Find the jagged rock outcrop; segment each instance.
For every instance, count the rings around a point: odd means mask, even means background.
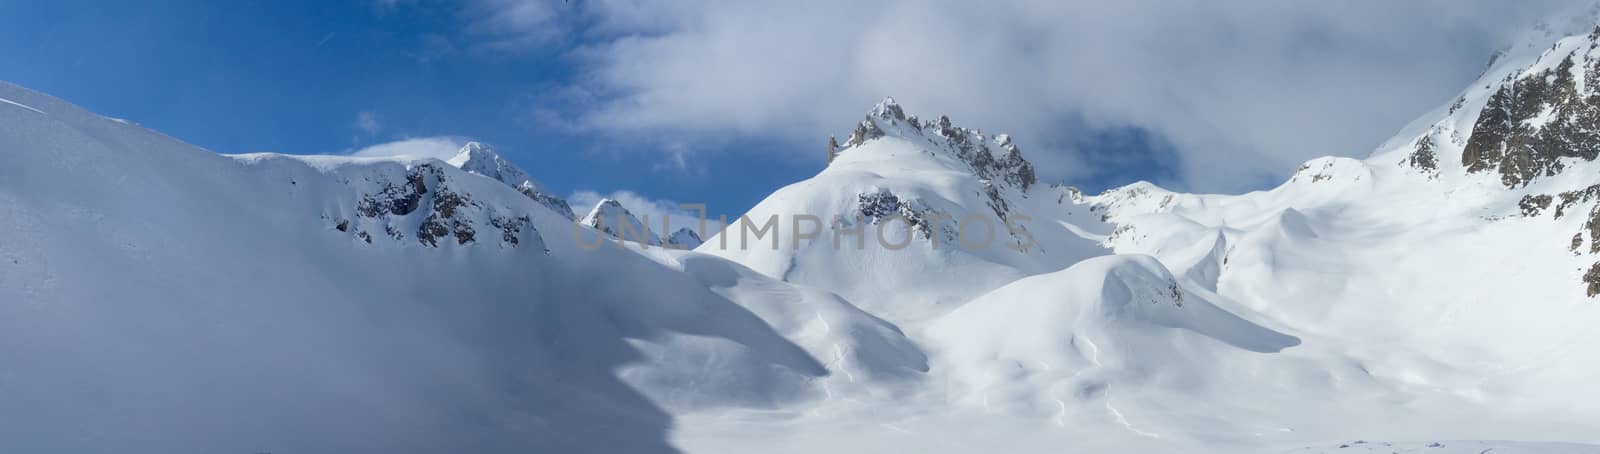
[[[915,116],[907,116],[893,98],[886,98],[876,105],[856,127],[845,144],[845,148],[856,147],[868,141],[884,137],[891,128],[911,135],[922,136],[927,129],[961,160],[969,165],[975,175],[984,179],[1004,182],[1025,191],[1038,181],[1032,165],[1022,157],[1020,148],[1013,143],[1009,135],[999,134],[990,139],[986,138],[981,131],[954,126],[948,116],[940,116],[936,122],[924,123]],[[990,141],[1001,150],[998,155],[990,147]]]
[[[1568,43],[1564,52],[1550,52],[1541,57],[1541,65],[1508,76],[1488,100],[1480,112],[1462,152],[1461,161],[1468,172],[1498,172],[1505,187],[1523,187],[1536,178],[1555,175],[1564,169],[1563,158],[1574,158],[1592,162],[1600,153],[1600,93],[1595,86],[1600,80],[1600,58],[1596,58],[1600,28],[1596,28],[1582,43]]]
[[[1431,176],[1436,176],[1439,168],[1437,155],[1434,142],[1431,134],[1419,138],[1414,144],[1414,150],[1408,157],[1405,163],[1424,172]]]
[[[948,215],[926,206],[919,200],[903,200],[887,189],[881,189],[876,193],[858,194],[858,213],[863,220],[876,225],[897,220],[904,223],[924,239],[934,239],[938,226],[934,223],[941,219],[951,219]],[[954,240],[953,233],[945,231],[946,241]]]
[[[437,248],[444,244],[466,245],[480,241],[479,231],[485,229],[500,232],[499,241],[508,247],[518,247],[527,241],[544,250],[544,241],[526,214],[511,213],[508,209],[488,206],[467,193],[453,188],[451,175],[434,160],[408,164],[401,173],[378,171],[347,183],[357,188],[376,187],[374,191],[362,191],[352,209],[356,218],[348,219],[325,215],[323,219],[333,219],[334,229],[351,235],[368,244],[373,243],[376,231],[395,241],[405,240],[409,234],[414,236],[419,244]]]
[[[841,153],[847,153],[867,142],[892,134],[907,138],[918,138],[929,141],[933,149],[946,153],[966,166],[971,173],[980,180],[985,203],[1001,221],[1009,221],[1013,209],[1010,197],[1025,197],[1029,189],[1038,182],[1033,165],[1023,157],[1020,149],[1006,133],[988,137],[979,130],[955,126],[948,116],[939,116],[937,120],[926,122],[905,114],[903,108],[892,98],[886,98],[873,108],[855,128]],[[919,225],[918,230],[926,235],[932,235],[931,227]],[[865,198],[879,197],[874,194],[861,194]],[[1011,232],[1015,241],[1016,232]]]

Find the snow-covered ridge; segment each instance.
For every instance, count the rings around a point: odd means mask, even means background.
[[[0,105],[0,240],[0,364],[26,365],[0,374],[0,452],[210,452],[214,451],[463,452],[677,452],[666,440],[672,417],[661,408],[770,408],[853,389],[837,370],[898,376],[927,369],[922,355],[897,329],[827,292],[776,281],[719,258],[680,252],[578,247],[600,241],[603,234],[575,224],[502,181],[431,159],[218,154],[1,82],[0,97],[31,108]]]
[[[935,120],[925,122],[913,115],[908,117],[901,106],[892,98],[886,98],[873,107],[847,138],[843,150],[829,150],[833,154],[849,152],[869,141],[889,136],[910,140],[923,139],[930,145],[929,150],[946,153],[967,164],[972,172],[979,177],[997,184],[1006,184],[1023,191],[1038,182],[1031,163],[1022,158],[1020,149],[1005,133],[988,138],[979,130],[954,126],[948,116],[940,116]],[[990,147],[991,143],[1000,150],[998,154]]]
[[[830,289],[894,322],[931,316],[952,309],[954,305],[1022,276],[1064,268],[1080,258],[1105,253],[1096,239],[1110,232],[1068,188],[1038,184],[1031,165],[1008,135],[989,136],[978,130],[956,126],[947,116],[923,122],[890,98],[872,107],[844,144],[834,143],[833,159],[818,175],[778,190],[743,216],[751,225],[734,222],[695,250],[727,257],[775,277]],[[774,228],[764,237],[756,238],[752,231],[770,220]]]
[[[636,217],[616,200],[608,198],[603,198],[584,216],[577,223],[593,228],[619,241],[630,241],[650,246],[659,246],[663,244],[660,236],[653,232],[645,222]]]
[[[690,251],[659,247],[592,247],[619,235],[686,247],[700,241],[687,228],[662,238],[617,201],[602,201],[574,224],[528,174],[480,143],[447,161],[273,155],[220,156],[21,88],[0,84],[0,270],[0,364],[21,366],[0,370],[0,452],[219,452],[232,450],[374,452],[973,452],[1303,452],[1594,452],[1589,445],[1461,441],[1475,438],[1596,443],[1600,408],[1586,401],[1600,375],[1600,306],[1592,302],[1600,253],[1600,166],[1540,138],[1553,127],[1581,137],[1595,112],[1562,91],[1559,59],[1543,59],[1548,42],[1503,56],[1460,102],[1429,115],[1367,159],[1311,159],[1277,188],[1240,195],[1185,194],[1141,182],[1094,196],[1038,182],[1010,138],[910,116],[892,99],[874,106],[823,171],[769,195],[745,217],[776,220],[767,235],[747,243],[738,223]],[[1503,92],[1544,112],[1511,125],[1498,159],[1459,160],[1491,99]],[[1573,94],[1589,86],[1572,60]],[[1554,50],[1593,48],[1581,35]],[[987,224],[995,241],[972,244]],[[1516,81],[1544,75],[1537,91]]]
[[[488,177],[506,184],[570,220],[576,220],[575,214],[565,199],[547,190],[525,171],[499,155],[489,145],[478,142],[469,142],[454,156],[445,162],[468,172]]]
[[[432,159],[408,162],[379,160],[364,164],[354,161],[335,163],[324,157],[318,168],[332,176],[354,195],[353,203],[326,208],[319,216],[322,223],[332,229],[369,245],[379,242],[402,244],[412,242],[431,247],[452,244],[463,246],[488,240],[507,247],[518,247],[526,244],[538,250],[545,250],[545,240],[533,224],[532,215],[510,205],[493,203],[478,196],[474,192],[483,192],[478,178]],[[293,175],[306,162],[304,158],[275,154],[232,155],[240,163],[263,171]],[[301,180],[311,178],[290,176],[283,183],[297,190]]]
[[[684,249],[693,249],[703,244],[704,242],[695,229],[684,227],[675,231],[664,239],[664,243],[675,248]]]

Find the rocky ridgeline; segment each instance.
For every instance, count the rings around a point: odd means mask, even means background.
[[[1589,33],[1562,40],[1544,52],[1531,67],[1513,72],[1499,80],[1475,119],[1462,147],[1461,162],[1467,173],[1495,172],[1504,187],[1513,189],[1526,187],[1535,180],[1560,174],[1575,161],[1592,161],[1600,157],[1600,26]],[[1572,254],[1592,256],[1597,259],[1582,277],[1587,296],[1600,296],[1600,203],[1600,183],[1586,187],[1557,193],[1526,194],[1517,205],[1523,217],[1543,217],[1561,220],[1588,205],[1587,217],[1576,233],[1563,241]],[[1413,151],[1404,163],[1436,176],[1438,171],[1436,128],[1413,143]],[[1465,104],[1464,99],[1451,106],[1450,113],[1455,115]]]
[[[517,187],[517,190],[524,195],[566,218],[570,221],[577,221],[575,213],[568,202],[563,198],[559,196],[541,191],[539,188],[530,182],[525,182]]]
[[[1022,157],[1022,152],[1009,135],[1003,134],[987,137],[979,130],[955,126],[949,117],[941,115],[936,120],[924,121],[913,115],[908,116],[894,98],[886,98],[873,108],[855,128],[845,142],[843,150],[834,150],[830,139],[830,153],[847,152],[868,142],[892,135],[914,141],[927,140],[933,149],[944,152],[962,162],[980,182],[989,207],[1001,221],[1010,220],[1012,209],[1008,194],[1026,198],[1027,191],[1038,182],[1032,164]],[[858,194],[858,210],[863,217],[875,223],[892,213],[911,221],[914,228],[926,238],[935,238],[935,228],[928,221],[944,214],[927,210],[919,200],[905,200],[884,189],[879,193]]]
[[[1595,50],[1600,47],[1600,28],[1596,28],[1582,44],[1562,55],[1553,49],[1540,59],[1561,58],[1560,62],[1541,70],[1516,72],[1506,78],[1481,110],[1463,149],[1461,161],[1468,172],[1498,172],[1504,185],[1512,188],[1525,186],[1538,177],[1555,175],[1565,168],[1561,158],[1574,158],[1591,161],[1600,155],[1600,86],[1600,59],[1594,58]],[[1419,141],[1412,158],[1421,166],[1432,166],[1432,143]]]
[[[544,251],[544,242],[528,215],[510,213],[510,209],[497,209],[475,200],[471,195],[454,189],[448,172],[435,161],[408,164],[402,174],[379,172],[365,176],[361,182],[351,182],[353,186],[375,187],[379,189],[360,193],[353,208],[355,219],[332,218],[335,230],[348,233],[370,245],[375,239],[385,237],[397,242],[413,237],[422,245],[438,248],[443,244],[465,245],[482,241],[481,232],[495,232],[499,242],[510,247],[517,247],[527,242]]]
[[[925,122],[914,116],[907,116],[893,98],[886,98],[872,109],[856,127],[846,141],[846,149],[886,136],[891,131],[899,131],[925,137],[930,134],[942,140],[945,149],[953,150],[955,156],[968,165],[974,174],[985,180],[1005,183],[1024,191],[1038,182],[1032,165],[1022,157],[1020,148],[1005,134],[1000,134],[988,139],[978,130],[954,126],[948,116],[940,116],[937,120]],[[999,156],[989,146],[991,142],[1000,150]]]
[[[479,142],[469,142],[460,149],[458,154],[445,162],[462,170],[494,179],[514,188],[531,199],[571,220],[576,221],[576,217],[568,202],[563,198],[547,191],[524,170],[502,157],[489,145]]]

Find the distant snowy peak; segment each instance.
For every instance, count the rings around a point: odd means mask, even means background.
[[[848,137],[842,148],[834,141],[830,141],[830,159],[842,153],[857,152],[864,144],[890,135],[926,146],[929,152],[949,156],[965,164],[975,176],[991,182],[1014,187],[1021,191],[1027,191],[1037,180],[1032,164],[1023,158],[1019,148],[1006,133],[988,137],[979,130],[955,126],[949,117],[941,115],[936,120],[924,121],[913,115],[908,116],[894,98],[888,97],[874,106]]]
[[[527,184],[537,185],[529,174],[514,164],[500,156],[490,145],[475,141],[466,143],[455,156],[446,161],[450,165],[457,167],[468,172],[493,178],[513,187],[517,187]]]
[[[608,198],[600,200],[592,210],[578,222],[585,226],[591,227],[616,239],[643,243],[652,246],[662,246],[662,240],[651,231],[648,226],[624,207],[618,201]]]
[[[693,228],[681,228],[674,232],[664,240],[667,245],[682,249],[694,249],[705,242]]]
[[[509,248],[528,247],[548,253],[545,242],[527,209],[496,194],[502,190],[432,159],[416,161],[358,161],[343,157],[295,156],[270,153],[227,155],[247,169],[281,177],[281,181],[293,191],[308,190],[331,199],[318,216],[323,227],[366,246],[417,245],[435,248],[481,244]]]
[[[571,220],[575,221],[576,217],[567,200],[546,190],[524,170],[499,155],[490,145],[475,141],[466,143],[455,156],[445,162],[468,172],[492,178],[512,187],[546,207]]]

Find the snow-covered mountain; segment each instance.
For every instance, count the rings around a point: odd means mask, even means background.
[[[822,290],[781,283],[723,259],[657,248],[650,256],[619,247],[589,247],[608,240],[498,180],[433,159],[216,154],[13,85],[0,87],[0,274],[0,452],[667,452],[672,417],[662,408],[766,408],[825,396],[837,381],[829,366],[893,376],[927,369],[921,354],[893,326]]]
[[[1025,276],[1061,269],[1084,258],[1107,253],[1098,240],[1111,232],[1086,205],[1075,204],[1076,190],[1037,183],[1031,165],[1007,135],[985,135],[981,131],[955,126],[947,116],[925,121],[906,114],[893,99],[885,99],[862,120],[825,170],[812,178],[778,190],[696,250],[722,256],[784,280],[832,289],[856,304],[894,320],[922,320],[945,312],[983,293]],[[764,227],[774,230],[761,237]]]
[[[818,176],[782,189],[750,211],[755,221],[798,214],[875,220],[894,212],[911,222],[916,242],[897,250],[869,240],[865,248],[833,247],[830,236],[851,224],[827,225],[815,240],[798,224],[774,246],[710,240],[697,251],[723,256],[784,280],[829,289],[900,326],[930,357],[929,390],[895,402],[903,411],[839,403],[822,407],[929,440],[833,425],[829,417],[802,418],[785,440],[804,449],[826,449],[836,437],[871,446],[937,450],[959,445],[1041,453],[1068,444],[1090,451],[1292,451],[1314,440],[1443,440],[1479,438],[1594,442],[1598,417],[1600,405],[1581,398],[1600,375],[1600,354],[1587,347],[1600,341],[1600,305],[1589,299],[1600,286],[1596,224],[1600,112],[1589,106],[1600,72],[1600,30],[1563,37],[1546,28],[1499,54],[1479,81],[1362,160],[1330,157],[1311,160],[1277,189],[1233,196],[1180,194],[1143,182],[1086,197],[1068,188],[1025,182],[1021,154],[975,131],[954,128],[946,118],[921,122],[890,100],[873,109]],[[975,211],[1013,219],[1040,242],[1033,248],[952,249],[939,233],[962,224],[919,220]],[[735,432],[708,430],[694,434],[692,446],[721,447]],[[1454,446],[1533,452],[1544,447],[1455,441]],[[1554,452],[1587,452],[1600,448],[1567,446]]]
[[[685,228],[663,237],[615,200],[603,200],[581,218],[527,172],[476,141],[448,160],[266,154],[221,155],[0,82],[0,452],[1063,452],[1600,452],[1600,403],[1589,397],[1600,374],[1600,226],[1600,28],[1569,35],[1547,27],[1500,54],[1479,81],[1363,158],[1312,159],[1277,188],[1240,195],[1184,194],[1141,182],[1093,196],[1039,180],[1019,143],[938,117],[920,119],[889,98],[871,109],[816,176],[780,189],[709,239]]]
[[[648,224],[636,217],[618,201],[603,197],[587,214],[577,221],[581,225],[592,228],[620,241],[630,241],[650,246],[659,246],[663,244],[660,236],[650,229]]]
[[[677,230],[664,239],[665,244],[676,248],[685,249],[693,249],[704,243],[703,239],[700,236],[694,229],[685,227]]]
[[[563,198],[550,192],[535,180],[525,171],[496,153],[491,146],[478,142],[466,143],[457,155],[447,160],[446,163],[468,172],[488,177],[502,182],[516,189],[523,194],[569,219],[576,220],[575,215],[567,201]]]

